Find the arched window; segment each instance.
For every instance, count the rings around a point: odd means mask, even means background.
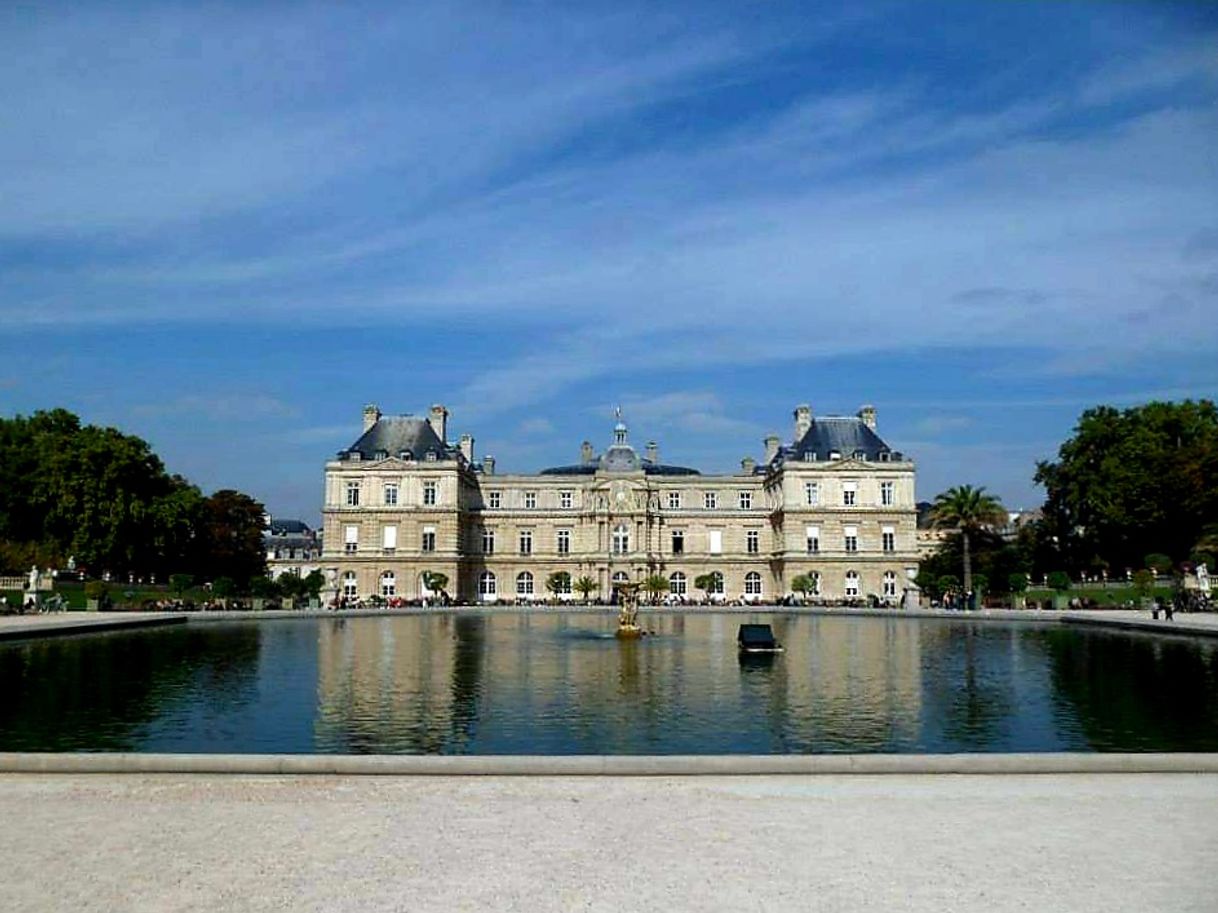
[[[715,571],[711,573],[711,586],[709,590],[710,595],[724,595],[724,577],[721,571]]]
[[[353,571],[346,571],[343,576],[343,596],[349,598],[354,598],[358,596],[357,574]]]
[[[526,571],[519,573],[516,579],[516,592],[519,597],[532,596],[534,592],[534,578],[531,572]]]
[[[629,552],[630,538],[628,528],[625,524],[620,524],[614,527],[612,535],[612,552],[615,554],[625,554]]]
[[[859,574],[853,570],[848,570],[845,576],[845,584],[844,595],[847,597],[857,597],[859,594]]]
[[[882,583],[882,592],[884,597],[895,597],[897,594],[897,574],[892,571],[888,571],[883,574]]]
[[[480,596],[484,598],[494,597],[497,592],[496,578],[494,573],[490,571],[483,571],[479,577],[478,591]]]
[[[670,578],[670,593],[677,596],[685,596],[687,591],[687,580],[686,576],[683,572],[677,571],[672,574]]]
[[[614,584],[625,583],[629,581],[629,575],[623,571],[616,571],[612,576],[612,581]]]
[[[396,577],[394,571],[384,571],[380,577],[380,593],[382,597],[392,597],[396,595]]]
[[[749,572],[745,577],[745,596],[758,596],[762,595],[762,579],[760,573],[756,572]]]

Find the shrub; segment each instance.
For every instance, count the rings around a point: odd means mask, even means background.
[[[1071,581],[1069,576],[1065,571],[1052,571],[1047,577],[1047,583],[1055,592],[1067,592],[1071,587]]]

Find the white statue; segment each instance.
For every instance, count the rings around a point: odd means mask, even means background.
[[[31,567],[28,577],[27,589],[31,591],[37,591],[41,577],[39,570],[36,565]]]
[[[1210,580],[1207,565],[1201,562],[1196,569],[1196,575],[1198,583],[1198,587],[1201,592],[1206,595],[1210,595],[1211,589]]]

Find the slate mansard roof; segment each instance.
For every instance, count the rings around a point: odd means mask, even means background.
[[[810,428],[804,436],[782,452],[784,458],[791,461],[818,460],[828,460],[834,452],[841,458],[859,457],[869,461],[901,460],[902,455],[892,450],[862,419],[854,417],[820,417],[812,420]]]
[[[392,457],[403,457],[415,460],[425,460],[428,452],[433,452],[437,460],[456,459],[455,451],[442,441],[425,418],[410,416],[382,416],[347,449],[339,453],[340,458],[348,458],[350,454],[358,453],[361,459],[370,460]]]

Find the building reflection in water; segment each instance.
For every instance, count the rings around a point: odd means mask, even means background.
[[[916,622],[810,616],[768,617],[787,652],[768,662],[740,662],[735,647],[736,627],[753,617],[708,613],[646,618],[653,635],[636,642],[615,640],[612,617],[593,615],[519,614],[328,620],[320,628],[318,687],[317,750],[350,752],[511,753],[894,751],[918,739],[922,700],[922,644]]]

